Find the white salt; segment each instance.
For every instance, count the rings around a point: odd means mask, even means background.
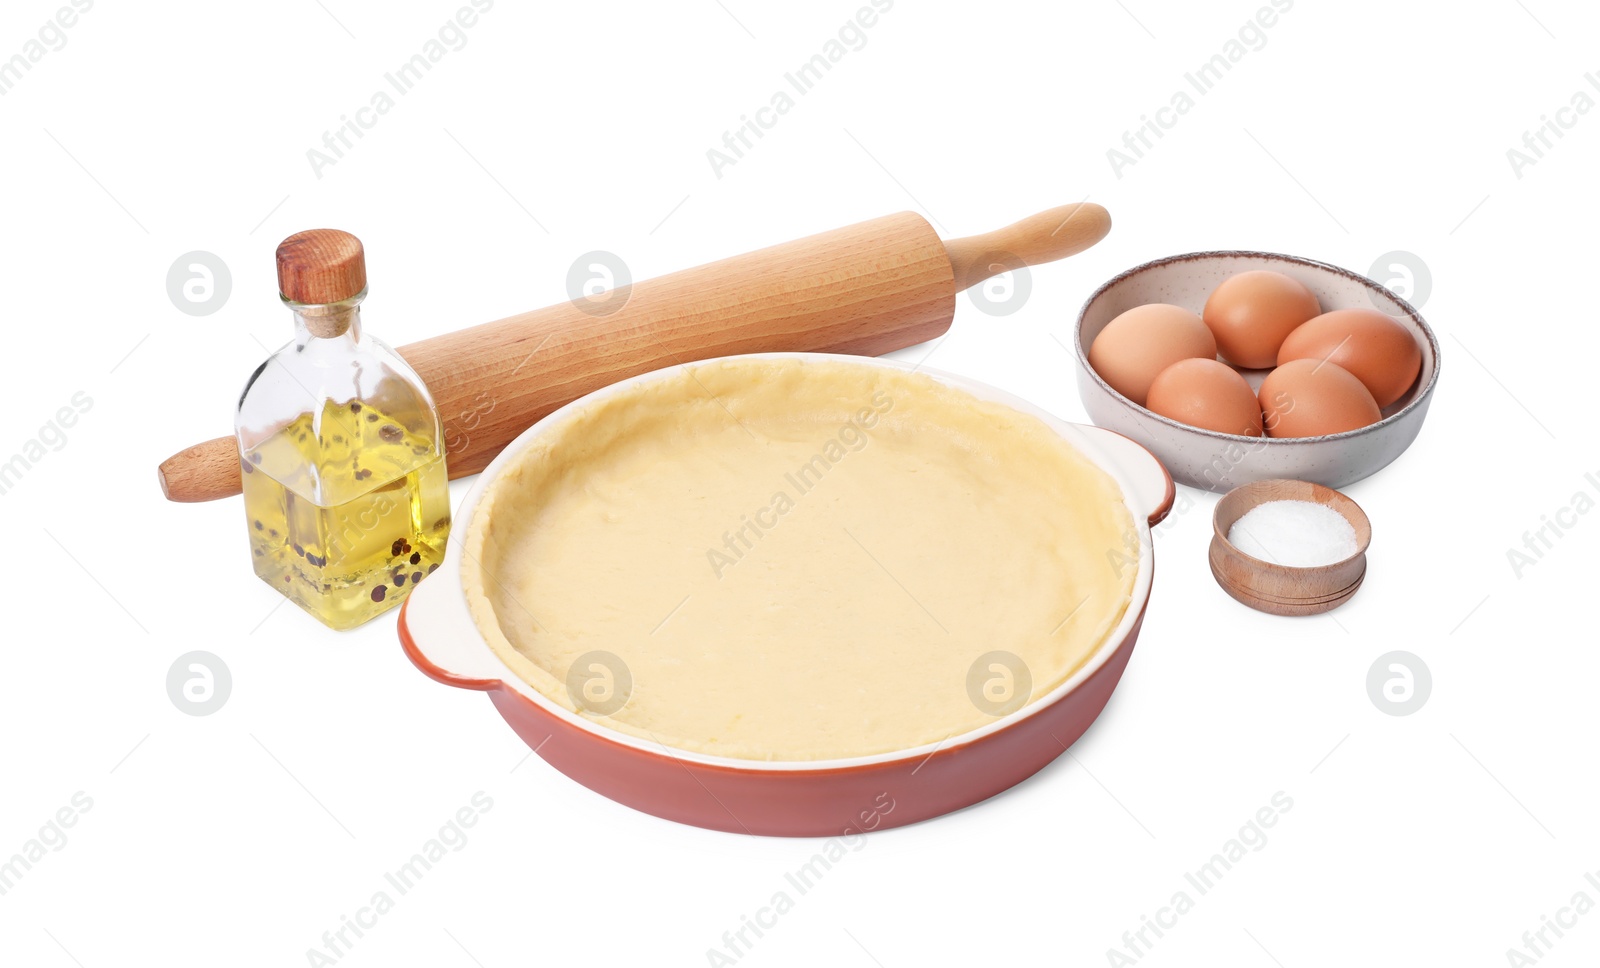
[[[1295,500],[1279,500],[1261,504],[1242,515],[1230,528],[1227,538],[1237,550],[1261,560],[1294,567],[1309,567],[1331,564],[1348,558],[1356,553],[1358,546],[1355,530],[1348,520],[1334,509],[1314,502]]]

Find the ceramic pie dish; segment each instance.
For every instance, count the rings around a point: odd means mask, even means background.
[[[1149,528],[1171,508],[1173,483],[1149,452],[1116,433],[1063,422],[1015,397],[963,378],[872,358],[772,354],[705,361],[657,371],[589,394],[530,428],[484,471],[463,504],[444,565],[403,606],[399,634],[411,661],[441,683],[486,691],[503,717],[548,763],[599,793],[654,815],[714,829],[755,834],[821,836],[912,823],[981,801],[1035,773],[1077,739],[1101,711],[1127,662],[1148,601],[1153,565]]]
[[[1377,282],[1346,269],[1302,257],[1257,251],[1214,251],[1176,255],[1137,266],[1108,281],[1089,297],[1079,315],[1074,343],[1080,396],[1091,419],[1098,425],[1121,432],[1153,451],[1178,482],[1221,493],[1245,484],[1272,479],[1297,479],[1338,489],[1377,472],[1400,456],[1418,436],[1438,381],[1441,352],[1437,338],[1416,308]],[[1376,309],[1392,317],[1410,332],[1422,352],[1420,376],[1403,396],[1382,410],[1379,422],[1344,433],[1302,438],[1248,437],[1193,427],[1155,413],[1115,391],[1088,363],[1088,350],[1101,331],[1120,313],[1146,303],[1172,303],[1200,313],[1211,290],[1230,276],[1250,270],[1278,271],[1305,284],[1317,297],[1323,312],[1353,308]],[[1268,370],[1246,370],[1242,372],[1252,389],[1258,390]]]

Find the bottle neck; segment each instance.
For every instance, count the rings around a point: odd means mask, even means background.
[[[360,305],[365,292],[357,296],[337,303],[325,304],[302,304],[284,301],[294,314],[296,323],[296,342],[303,345],[313,339],[326,340],[340,339],[359,343],[361,333],[360,316]]]

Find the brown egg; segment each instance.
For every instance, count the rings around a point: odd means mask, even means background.
[[[1088,357],[1091,367],[1115,390],[1141,406],[1145,404],[1149,386],[1158,373],[1179,360],[1191,358],[1215,359],[1217,348],[1213,336],[1199,316],[1179,306],[1158,303],[1143,305],[1127,310],[1115,318],[1097,335],[1090,348]]]
[[[1242,375],[1226,364],[1214,359],[1195,358],[1179,361],[1164,369],[1151,384],[1146,405],[1153,412],[1191,426],[1223,433],[1260,437],[1263,433],[1261,409],[1256,395]]]
[[[1381,415],[1375,399],[1358,378],[1335,363],[1304,359],[1290,361],[1272,370],[1265,379],[1258,394],[1267,435],[1271,437],[1308,437],[1339,433],[1361,428],[1379,420]]]
[[[1387,314],[1368,307],[1329,311],[1306,322],[1290,333],[1279,350],[1277,362],[1281,364],[1297,359],[1327,360],[1348,370],[1366,386],[1380,407],[1386,407],[1400,398],[1416,380],[1421,367],[1421,349],[1405,326]]]
[[[1275,366],[1279,348],[1291,331],[1321,312],[1317,298],[1305,285],[1281,273],[1264,270],[1253,270],[1231,276],[1214,289],[1204,306],[1203,319],[1212,332],[1222,356],[1239,367],[1262,368]]]

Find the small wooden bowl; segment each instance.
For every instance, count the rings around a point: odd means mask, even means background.
[[[1317,614],[1331,610],[1351,598],[1361,585],[1367,568],[1366,553],[1371,537],[1370,522],[1363,510],[1350,498],[1336,490],[1312,482],[1277,479],[1244,484],[1227,493],[1215,507],[1209,557],[1212,572],[1219,585],[1234,599],[1252,608],[1272,614],[1289,616]],[[1296,567],[1258,559],[1237,549],[1227,537],[1231,527],[1247,512],[1264,503],[1281,500],[1307,501],[1330,507],[1348,520],[1356,532],[1357,552],[1342,561],[1320,566]]]

